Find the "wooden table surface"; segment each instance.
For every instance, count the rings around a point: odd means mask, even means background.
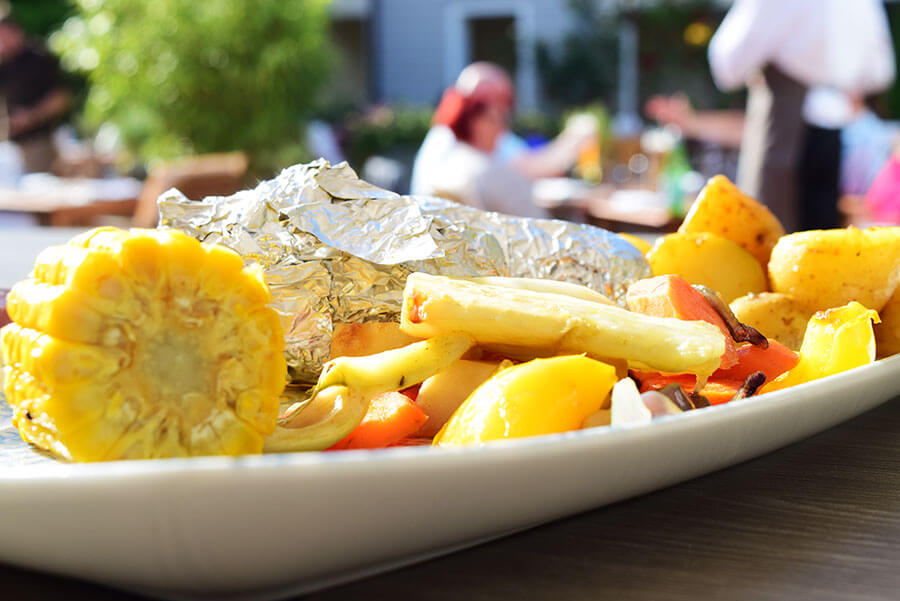
[[[303,597],[312,601],[379,598],[452,601],[561,600],[570,601],[602,599],[695,601],[699,599],[896,600],[900,594],[900,397],[864,415],[804,441],[749,462],[654,493],[549,524],[464,551]],[[105,601],[135,600],[143,598],[83,582],[0,565],[4,599],[27,601],[50,599]]]
[[[94,218],[107,215],[124,216],[133,216],[141,184],[132,178],[115,178],[108,180],[81,178],[57,178],[46,176],[48,181],[53,182],[42,188],[16,188],[0,187],[0,211],[4,211],[35,216],[39,224],[45,226],[68,227],[91,224]],[[110,191],[110,186],[118,185],[117,189]]]
[[[617,188],[608,184],[592,185],[570,178],[549,178],[537,181],[534,188],[535,202],[546,209],[551,217],[583,223],[589,223],[614,231],[666,233],[675,230],[681,221],[672,214],[664,197],[651,190],[635,188]]]

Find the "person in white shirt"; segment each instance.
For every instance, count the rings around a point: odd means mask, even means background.
[[[800,152],[798,170],[798,229],[805,230],[837,228],[843,224],[839,209],[841,164],[843,152],[841,131],[856,118],[856,107],[862,100],[832,87],[819,86],[809,90],[804,101],[803,116],[806,126]]]
[[[806,130],[802,116],[808,88],[822,86],[855,96],[865,95],[887,87],[894,78],[895,68],[890,35],[883,6],[876,0],[736,0],[710,42],[709,56],[712,72],[718,86],[725,90],[748,87],[747,113],[738,170],[738,186],[768,205],[789,231],[797,229],[803,219],[798,199],[798,166],[805,151]]]
[[[439,175],[435,172],[440,170],[442,159],[457,143],[456,137],[451,129],[445,125],[435,124],[429,130],[416,156],[412,172],[410,186],[410,193],[420,195],[434,195],[434,182]],[[505,164],[529,151],[527,143],[510,131],[505,131],[500,134],[495,147],[490,156],[500,164]]]
[[[413,167],[410,189],[412,194],[444,196],[462,203],[509,214],[534,217],[545,216],[545,211],[532,202],[532,183],[534,179],[562,175],[574,164],[582,147],[598,134],[594,118],[584,117],[571,119],[562,134],[541,149],[533,151],[508,128],[514,104],[513,84],[503,69],[491,63],[477,62],[462,71],[454,84],[444,94],[433,118],[433,125],[418,152]]]

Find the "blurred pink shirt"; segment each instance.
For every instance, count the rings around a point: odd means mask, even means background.
[[[893,155],[875,178],[865,198],[865,203],[874,222],[881,224],[889,224],[900,225],[900,157]]]

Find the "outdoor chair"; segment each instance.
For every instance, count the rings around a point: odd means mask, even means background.
[[[132,222],[133,227],[155,227],[158,220],[157,200],[160,195],[171,188],[176,188],[190,200],[200,200],[207,196],[228,195],[235,193],[244,187],[248,166],[248,158],[242,151],[231,153],[201,155],[159,164],[151,168],[138,199]]]

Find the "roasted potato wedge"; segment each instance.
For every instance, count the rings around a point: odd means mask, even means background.
[[[654,275],[673,274],[679,275],[692,284],[701,284],[719,292],[725,302],[729,303],[737,298],[753,292],[763,292],[768,290],[767,277],[762,267],[753,255],[731,240],[709,233],[674,233],[659,238],[647,257]]]
[[[812,316],[812,312],[806,309],[791,296],[781,293],[763,292],[765,293],[752,293],[734,300],[730,305],[732,311],[740,322],[755,328],[768,338],[774,339],[791,349],[796,351],[800,349],[809,318]]]
[[[895,292],[900,276],[900,228],[874,228],[863,230],[850,227],[845,229],[817,230],[793,233],[781,238],[773,250],[769,266],[769,274],[773,290],[790,295],[807,309],[813,311],[842,306],[854,300],[879,312]]]
[[[900,286],[895,292],[880,311],[881,323],[875,325],[874,329],[876,340],[876,350],[879,357],[885,357],[896,353],[900,353]]]
[[[772,250],[779,238],[785,234],[783,226],[767,207],[741,191],[726,176],[718,175],[709,180],[690,209],[679,229],[678,233],[711,233],[733,241],[753,255],[765,269]]]

